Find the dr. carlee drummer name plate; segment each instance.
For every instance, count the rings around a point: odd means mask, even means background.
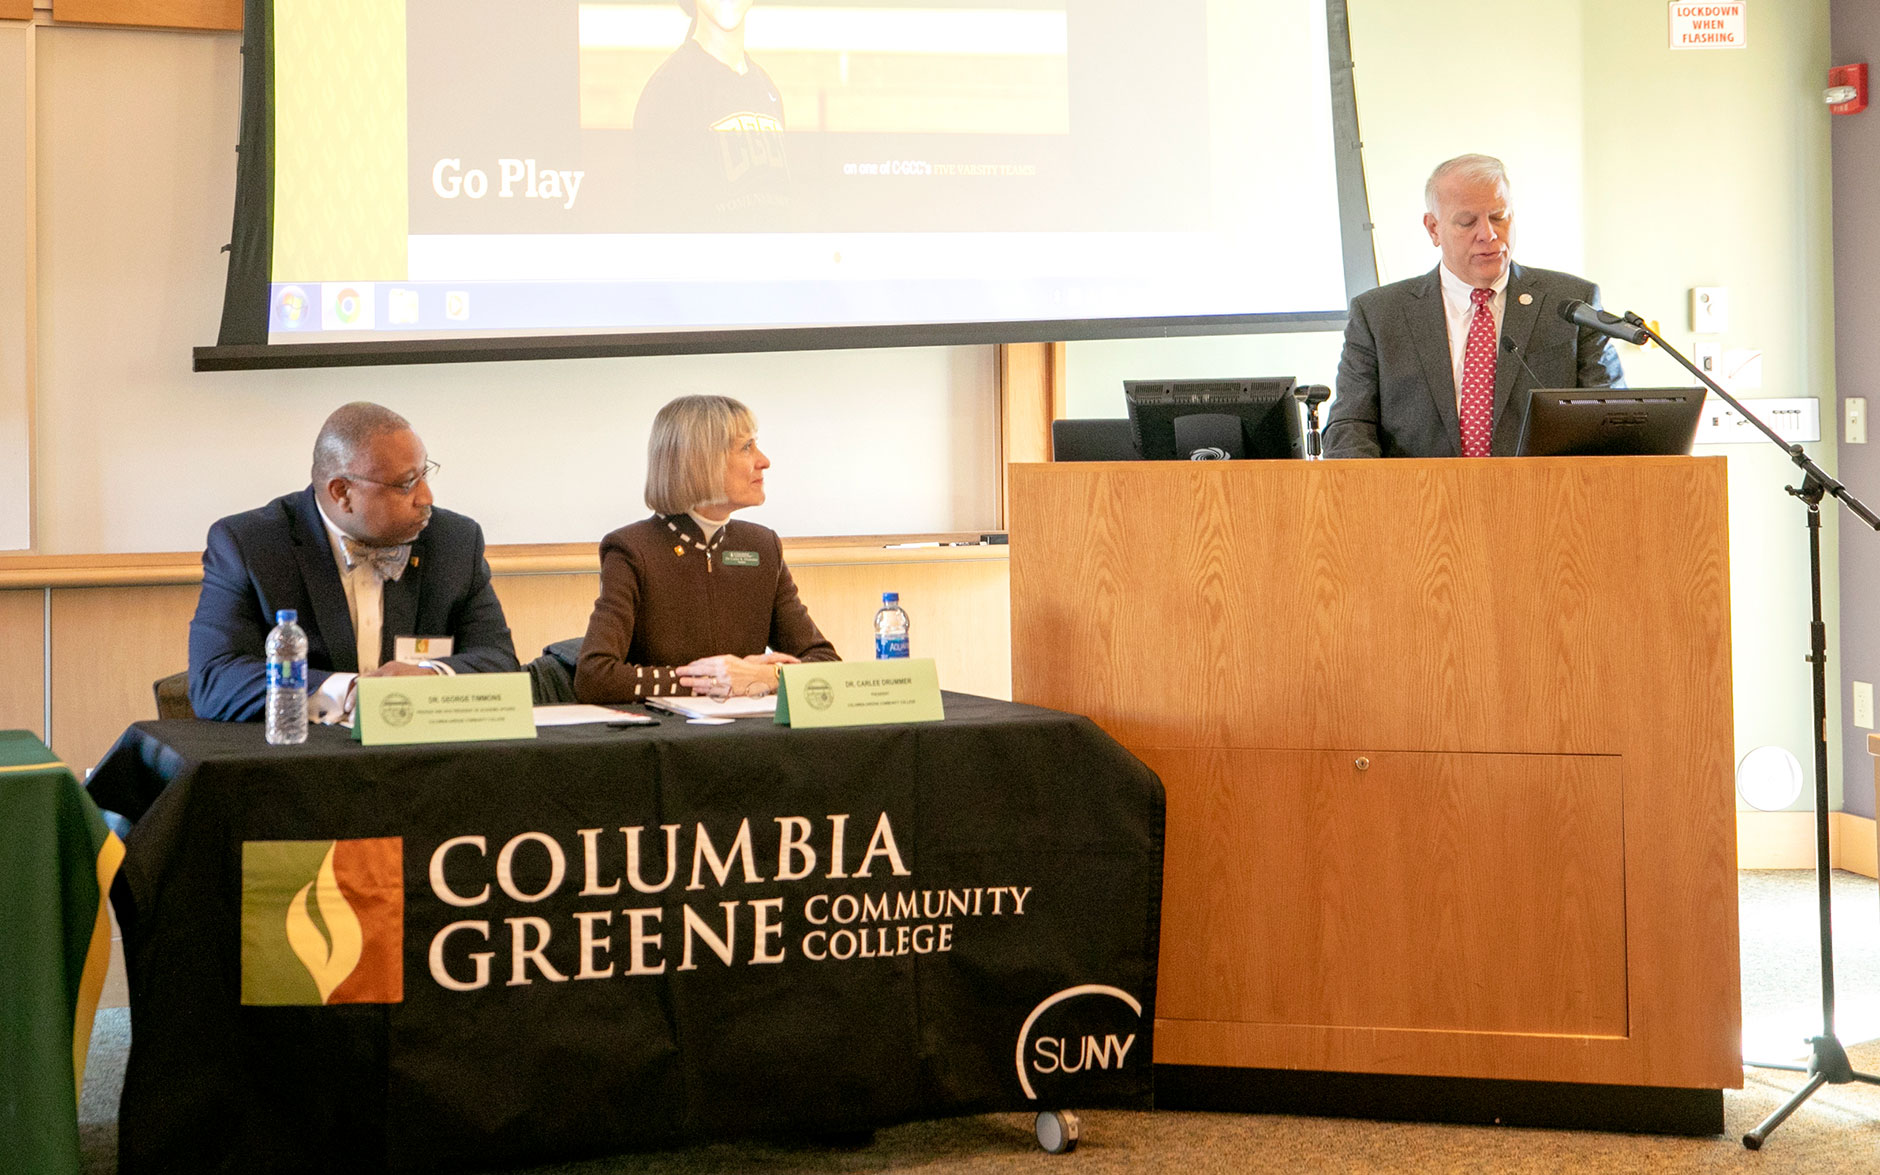
[[[934,661],[929,658],[792,664],[779,666],[780,686],[775,722],[803,728],[939,721],[944,717]]]

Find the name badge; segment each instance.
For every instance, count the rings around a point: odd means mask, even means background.
[[[437,660],[451,656],[454,649],[454,637],[399,636],[395,640],[394,660],[411,663],[427,660]]]
[[[779,665],[780,689],[776,706],[775,723],[804,728],[937,721],[945,718],[933,659],[898,659]]]
[[[754,551],[725,550],[722,554],[722,563],[727,566],[758,567],[760,563],[759,553]]]
[[[353,738],[366,745],[439,743],[536,737],[529,673],[506,673],[359,677],[356,684]]]

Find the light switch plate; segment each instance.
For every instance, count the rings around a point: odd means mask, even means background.
[[[1728,329],[1728,291],[1726,287],[1694,287],[1691,291],[1691,330],[1697,334],[1713,334],[1722,333]]]
[[[1853,722],[1856,727],[1867,729],[1874,729],[1874,708],[1873,687],[1871,683],[1856,681],[1852,683],[1853,701]]]
[[[1866,401],[1864,397],[1849,397],[1844,402],[1845,427],[1844,432],[1846,444],[1866,444]]]

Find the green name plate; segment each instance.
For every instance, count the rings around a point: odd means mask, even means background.
[[[796,727],[829,727],[943,720],[944,716],[935,667],[932,658],[842,662],[820,662],[779,666],[781,683],[775,722]]]
[[[366,745],[384,745],[536,738],[530,678],[526,672],[418,676],[360,677],[356,683],[354,738]]]

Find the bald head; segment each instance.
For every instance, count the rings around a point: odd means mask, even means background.
[[[390,434],[412,431],[408,421],[399,414],[379,405],[363,401],[346,404],[335,410],[325,421],[316,439],[313,451],[311,479],[317,485],[353,469],[353,460],[364,453],[376,439]]]

